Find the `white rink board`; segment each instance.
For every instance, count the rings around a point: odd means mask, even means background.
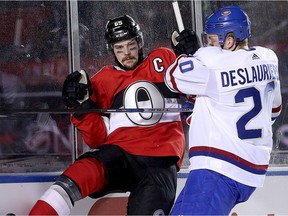
[[[270,214],[279,215],[288,215],[288,177],[287,172],[278,174],[273,171],[266,178],[265,184],[263,188],[258,188],[248,201],[235,207],[231,213],[235,212],[239,215],[266,215]],[[37,200],[52,183],[53,182],[44,182],[40,183],[0,183],[0,190],[1,197],[0,208],[0,215],[4,215],[11,212],[17,215],[27,215],[30,209]],[[95,201],[94,199],[87,198],[77,202],[72,210],[71,215],[87,215]],[[178,180],[177,196],[178,195],[186,180],[185,176],[187,176],[187,170],[181,170]],[[109,195],[108,197],[120,197],[129,195],[127,194],[118,194]]]

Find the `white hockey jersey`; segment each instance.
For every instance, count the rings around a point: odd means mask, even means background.
[[[263,186],[264,181],[269,162],[273,142],[272,137],[272,123],[281,112],[281,96],[278,69],[278,58],[272,50],[261,47],[254,47],[248,50],[227,51],[217,47],[200,48],[192,57],[180,56],[168,69],[165,76],[166,85],[174,92],[197,95],[189,132],[189,146],[190,170],[199,169],[210,169],[246,185],[257,187]]]

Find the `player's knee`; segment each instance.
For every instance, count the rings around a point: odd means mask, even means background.
[[[60,176],[57,181],[56,181],[52,187],[54,186],[56,189],[57,191],[57,186],[59,186],[64,189],[64,190],[67,194],[69,196],[70,200],[74,206],[74,203],[82,198],[81,192],[77,184],[71,179],[65,175],[60,175]],[[63,197],[63,192],[60,191],[60,193]]]

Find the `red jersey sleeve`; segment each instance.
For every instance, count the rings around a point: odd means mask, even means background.
[[[82,119],[78,119],[73,116],[71,117],[71,121],[81,134],[86,144],[91,148],[95,148],[102,144],[106,141],[107,135],[107,125],[104,120],[103,116],[99,113],[86,113]],[[104,109],[109,108],[110,104],[107,103],[110,101],[104,98],[108,98],[105,89],[102,85],[101,78],[103,76],[98,76],[102,70],[106,71],[106,68],[112,69],[113,67],[108,66],[101,70],[97,73],[90,79],[92,87],[93,94],[90,98],[95,101],[95,108]]]
[[[106,132],[106,126],[104,121],[101,115],[97,113],[89,113],[84,115],[84,116],[81,120],[77,119],[73,116],[72,115],[71,120],[74,125],[80,132],[86,144],[91,148],[95,148],[106,140],[107,133]]]

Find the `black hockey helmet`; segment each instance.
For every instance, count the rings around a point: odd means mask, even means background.
[[[142,48],[144,44],[143,37],[143,35],[138,24],[128,15],[122,15],[124,16],[117,17],[113,19],[111,19],[107,22],[105,32],[105,37],[108,49],[111,49],[111,45],[123,40],[127,40],[136,37],[137,42],[138,42],[139,49],[143,49]]]

